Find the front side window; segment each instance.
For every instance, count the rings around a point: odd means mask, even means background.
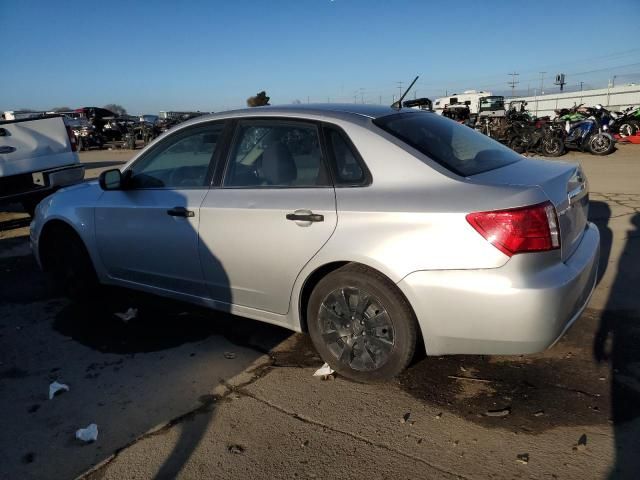
[[[224,181],[224,187],[309,187],[326,186],[331,183],[322,158],[318,132],[314,125],[261,121],[240,123],[231,148],[231,154]]]
[[[498,142],[468,127],[436,114],[423,113],[403,113],[386,116],[375,120],[375,124],[454,173],[463,176],[469,176],[495,169],[520,161],[522,157]]]
[[[190,188],[205,187],[210,163],[223,131],[224,124],[218,123],[213,125],[193,127],[185,132],[178,132],[165,140],[148,154],[135,163],[130,169],[130,187],[135,188]]]

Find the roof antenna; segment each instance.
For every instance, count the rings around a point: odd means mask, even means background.
[[[416,82],[420,76],[416,76],[404,93],[398,101],[393,103],[390,107],[400,109],[402,108],[402,102],[403,100]]]

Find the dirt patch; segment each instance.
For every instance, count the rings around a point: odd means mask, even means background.
[[[617,367],[613,373],[608,362],[599,363],[593,359],[594,341],[603,316],[598,312],[588,310],[563,339],[553,348],[541,354],[515,357],[468,356],[428,357],[414,365],[400,377],[401,386],[414,397],[488,427],[499,427],[534,433],[565,425],[607,424],[610,420],[612,409],[610,392],[613,379],[618,383],[621,372]],[[640,338],[633,326],[636,321],[626,323],[630,327],[626,335],[636,335],[636,346]],[[620,313],[615,323],[620,327],[626,318]],[[490,413],[503,410],[510,410],[502,416]]]

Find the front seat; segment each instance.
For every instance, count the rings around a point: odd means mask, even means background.
[[[294,160],[287,146],[280,142],[275,142],[267,147],[262,155],[262,159],[260,173],[261,178],[269,185],[290,185],[297,177],[297,168]]]

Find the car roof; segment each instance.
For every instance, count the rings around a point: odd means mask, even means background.
[[[348,104],[328,103],[326,104],[299,104],[268,106],[248,108],[217,113],[209,115],[204,115],[192,120],[190,123],[195,123],[218,118],[244,117],[267,116],[271,115],[278,116],[293,115],[303,117],[307,115],[311,117],[323,116],[330,118],[362,118],[374,119],[398,113],[401,111],[411,111],[411,109],[405,108],[401,110],[388,106],[364,104]]]

